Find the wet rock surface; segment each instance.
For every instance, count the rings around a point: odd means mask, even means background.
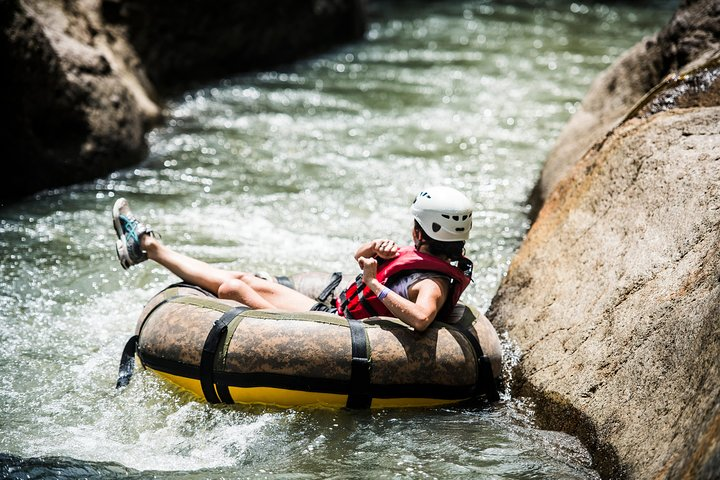
[[[224,0],[209,2],[162,0],[150,2],[139,0],[103,0],[103,13],[108,23],[123,26],[127,38],[140,58],[153,84],[164,90],[194,82],[218,78],[226,74],[291,61],[302,55],[342,42],[361,38],[365,29],[364,2],[356,0],[303,0],[246,1]]]
[[[705,63],[720,50],[720,3],[716,0],[685,0],[667,26],[655,35],[640,42],[627,52],[593,82],[578,111],[564,128],[546,161],[541,177],[534,190],[532,200],[537,211],[553,189],[570,171],[579,158],[595,143],[602,140],[609,131],[620,122],[636,103],[667,77],[672,77],[683,71]]]
[[[0,136],[5,180],[0,199],[12,199],[47,188],[85,181],[137,163],[146,155],[145,131],[161,117],[161,100],[157,93],[165,94],[196,82],[279,62],[289,61],[322,48],[362,36],[366,26],[362,0],[319,0],[298,2],[275,0],[268,2],[196,2],[188,0],[152,2],[105,0],[82,0],[75,2],[44,0],[9,0],[0,4],[0,57],[5,73],[0,84],[6,113],[11,120]]]
[[[706,30],[705,16],[693,28],[692,12],[718,16],[720,2],[687,2],[656,40],[658,51],[675,52],[673,68],[685,67],[664,79],[660,69],[641,69],[647,60],[647,41],[638,45],[601,76],[583,103],[585,110],[572,119],[552,155],[567,156],[566,172],[557,176],[544,171],[544,181],[553,178],[545,202],[492,303],[488,316],[497,328],[508,331],[524,353],[512,388],[517,394],[535,397],[540,424],[578,435],[591,450],[597,470],[606,478],[720,478],[720,215],[720,113],[716,24]],[[694,32],[689,41],[667,32]],[[681,55],[679,45],[691,46]]]
[[[115,71],[114,65],[117,58],[107,47],[107,38],[97,31],[97,19],[82,10],[81,2],[68,4],[69,12],[58,2],[27,2],[11,1],[2,3],[2,35],[0,39],[5,73],[2,82],[3,103],[11,120],[0,136],[5,173],[1,197],[11,198],[49,187],[89,179],[108,171],[140,161],[145,152],[144,126],[157,112],[157,106],[148,100],[149,110],[143,111],[124,78]]]
[[[702,439],[716,425],[720,409],[716,399],[720,396],[720,330],[720,183],[720,107],[660,113],[648,119],[634,119],[617,129],[600,150],[591,152],[552,194],[512,264],[488,314],[497,328],[508,330],[524,352],[516,388],[518,394],[538,397],[539,416],[545,425],[574,433],[597,451],[617,451],[618,458],[596,457],[599,471],[609,478],[626,472],[636,478],[653,477],[692,457]],[[717,444],[705,454],[718,458]]]

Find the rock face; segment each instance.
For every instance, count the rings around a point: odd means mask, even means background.
[[[0,57],[4,72],[1,82],[4,110],[10,119],[9,126],[0,131],[4,180],[0,198],[11,199],[46,188],[87,180],[138,162],[145,156],[144,132],[161,116],[158,95],[194,82],[277,62],[288,61],[321,48],[362,36],[365,27],[364,0],[291,0],[198,2],[191,0],[162,1],[76,0],[6,0],[0,3]]]
[[[590,152],[550,197],[511,266],[489,314],[496,327],[507,329],[523,350],[517,393],[539,397],[539,415],[546,426],[576,434],[593,448],[609,458],[597,458],[602,475],[615,478],[626,469],[632,478],[655,478],[696,454],[712,456],[720,474],[720,359],[720,136],[720,107],[658,113],[649,119],[632,119],[616,130],[599,150]]]
[[[144,153],[144,125],[158,115],[158,108],[142,89],[131,90],[132,77],[117,73],[124,70],[123,59],[110,48],[107,35],[100,33],[97,16],[92,15],[92,10],[84,11],[82,2],[31,2],[3,1],[1,14],[3,34],[0,38],[4,70],[2,89],[3,103],[10,118],[10,125],[2,131],[3,165],[5,172],[1,197],[14,197],[48,187],[92,178],[110,170],[139,161]]]
[[[687,2],[656,41],[658,51],[679,52],[677,45],[693,45],[692,56],[678,56],[677,66],[693,67],[655,86],[659,69],[645,68],[647,41],[636,47],[603,74],[582,105],[598,104],[572,121],[555,151],[574,158],[565,175],[560,175],[513,262],[487,314],[497,328],[507,330],[523,352],[513,388],[516,394],[535,397],[540,424],[580,436],[592,452],[599,473],[605,478],[720,478],[720,189],[720,61],[717,54],[720,2]],[[640,84],[652,91],[640,102],[641,93],[629,94]],[[691,25],[704,25],[711,13],[714,27],[702,32]],[[670,35],[670,31],[692,32],[693,41]],[[599,101],[598,84],[604,85],[607,104]],[[621,98],[615,98],[607,88],[611,78]],[[594,126],[580,135],[588,118]],[[580,138],[568,140],[572,128]]]
[[[126,27],[127,37],[139,56],[151,81],[160,88],[186,85],[190,82],[217,78],[226,74],[289,61],[314,50],[341,42],[361,38],[366,28],[364,0],[215,0],[211,2],[199,2],[191,0],[104,0],[103,13],[108,22]]]
[[[694,65],[705,63],[720,47],[720,2],[713,0],[686,0],[667,26],[657,34],[640,42],[622,56],[617,62],[594,81],[582,102],[580,109],[562,131],[553,150],[547,158],[541,177],[533,193],[533,202],[537,210],[557,184],[567,175],[580,157],[595,143],[603,138],[609,130],[616,126],[638,101],[665,78]]]

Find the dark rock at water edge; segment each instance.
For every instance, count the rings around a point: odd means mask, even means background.
[[[515,375],[514,392],[536,398],[538,420],[544,427],[566,431],[580,437],[592,452],[596,468],[604,478],[720,478],[720,198],[720,1],[686,2],[660,34],[637,45],[599,77],[583,102],[583,109],[569,123],[550,158],[563,162],[562,172],[550,165],[542,175],[547,182],[543,205],[487,313],[496,327],[507,331],[524,353]],[[664,56],[647,56],[650,50]]]
[[[364,2],[356,0],[244,0],[217,0],[209,2],[166,0],[104,0],[103,10],[106,21],[126,26],[127,39],[135,49],[152,83],[162,89],[186,85],[191,82],[216,78],[229,73],[283,63],[313,51],[341,42],[357,39],[363,35],[366,27]]]
[[[89,179],[108,171],[140,160],[144,154],[143,129],[146,120],[122,79],[114,73],[107,55],[101,51],[91,33],[94,29],[90,18],[79,12],[72,17],[76,24],[70,25],[70,15],[62,10],[58,4],[37,2],[31,6],[18,1],[2,2],[0,17],[2,24],[0,52],[4,73],[2,77],[2,103],[9,118],[0,136],[4,177],[1,197],[10,198],[33,192],[43,188]]]
[[[130,0],[81,0],[74,2],[47,0],[7,0],[0,3],[0,57],[4,72],[0,85],[9,122],[0,135],[1,153],[5,180],[0,199],[13,199],[47,188],[85,181],[137,163],[146,156],[145,132],[161,118],[162,95],[204,80],[295,59],[329,46],[361,37],[365,28],[364,0],[289,0],[200,2],[188,0],[143,2]]]

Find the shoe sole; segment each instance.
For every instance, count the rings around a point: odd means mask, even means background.
[[[127,252],[127,246],[125,242],[120,219],[120,210],[127,205],[127,201],[124,198],[120,198],[114,203],[112,212],[113,224],[118,239],[116,242],[116,255],[123,269],[126,270],[131,266]]]
[[[122,225],[119,218],[121,214],[120,211],[123,207],[128,205],[126,200],[124,198],[120,198],[114,203],[112,212],[113,220],[113,225],[117,235],[118,239],[122,239],[123,235]]]
[[[121,239],[116,240],[116,251],[117,257],[123,269],[126,270],[132,265],[129,261],[129,258],[127,254],[127,248],[125,242]]]

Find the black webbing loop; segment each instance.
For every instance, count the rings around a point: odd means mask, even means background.
[[[316,299],[320,302],[325,303],[328,298],[335,290],[342,280],[342,272],[334,272],[331,276],[331,281],[319,295]]]
[[[469,329],[461,328],[457,329],[470,343],[475,353],[477,360],[477,374],[475,390],[477,391],[482,390],[485,394],[488,400],[492,402],[499,400],[499,394],[495,382],[490,359],[484,354],[481,346],[478,340]]]
[[[123,350],[120,363],[118,377],[116,385],[116,389],[124,387],[128,385],[133,375],[137,345],[139,336],[134,334],[127,342]]]
[[[350,328],[352,349],[352,357],[350,385],[346,407],[353,409],[365,409],[371,406],[372,398],[370,394],[370,375],[371,369],[370,350],[364,323],[356,320],[348,319],[348,323]]]
[[[231,309],[224,313],[219,319],[214,322],[213,326],[210,330],[204,344],[200,364],[200,380],[203,393],[206,399],[210,403],[220,403],[221,401],[215,389],[214,370],[215,356],[221,339],[227,331],[227,327],[230,322],[241,313],[249,309],[245,306],[239,306]],[[221,395],[223,401],[227,403],[233,403],[226,386],[223,387]]]
[[[139,340],[139,334],[130,338],[126,344],[122,353],[121,358],[118,377],[116,384],[116,388],[120,388],[128,385],[132,377],[134,371],[135,357]],[[182,295],[172,295],[160,301],[146,314],[137,332],[141,333],[149,317],[162,306],[180,297]],[[179,282],[165,287],[158,295],[174,288],[190,288],[200,292],[207,296],[213,296],[210,292],[196,285],[183,282]]]
[[[132,377],[134,369],[134,359],[137,352],[137,347],[139,339],[139,335],[144,327],[148,319],[157,309],[166,304],[179,297],[179,295],[174,295],[164,299],[156,304],[145,316],[142,321],[138,330],[138,335],[135,335],[129,339],[124,348],[121,358],[118,379],[116,384],[116,388],[120,388],[126,386],[130,381]],[[180,287],[185,287],[194,288],[207,293],[199,287],[196,287],[190,284],[177,283],[167,287],[159,293],[163,293],[171,288]]]

